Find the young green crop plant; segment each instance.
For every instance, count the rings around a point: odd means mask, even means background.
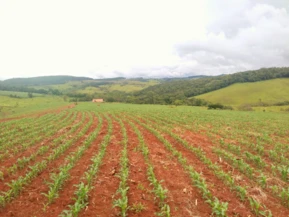
[[[136,203],[132,204],[131,208],[129,209],[136,213],[140,213],[145,210],[147,209],[143,203],[141,202]]]

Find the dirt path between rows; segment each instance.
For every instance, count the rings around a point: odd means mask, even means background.
[[[121,151],[123,147],[121,143],[122,139],[122,136],[120,124],[116,121],[113,121],[113,130],[110,142],[107,147],[105,155],[103,159],[94,184],[93,185],[93,189],[90,194],[89,201],[87,208],[80,213],[79,216],[92,217],[104,217],[117,216],[118,212],[117,208],[113,208],[113,204],[114,196],[119,186],[120,181],[117,175],[120,169],[119,161],[121,156]]]
[[[146,143],[149,149],[151,162],[153,163],[155,171],[156,176],[159,180],[163,180],[162,185],[168,189],[168,196],[167,201],[170,206],[171,214],[173,216],[179,217],[184,216],[210,216],[212,211],[208,204],[204,200],[198,190],[193,186],[190,177],[186,173],[182,167],[172,155],[165,147],[163,143],[158,140],[159,139],[143,127],[136,123],[138,127],[142,133]]]
[[[69,130],[74,125],[81,121],[81,113],[78,113],[76,118],[75,121],[68,126],[65,127],[57,131],[54,135],[49,137],[49,138],[42,137],[42,141],[35,144],[31,146],[27,149],[22,152],[20,152],[15,155],[14,156],[12,152],[8,159],[4,160],[1,161],[1,168],[6,168],[6,169],[13,165],[13,164],[17,162],[17,160],[24,157],[28,157],[32,155],[34,153],[41,147],[46,145],[51,146],[51,144],[50,144],[53,140],[57,138]],[[4,174],[4,178],[6,183],[7,181],[7,177],[10,175],[7,173],[8,172],[1,169]],[[12,176],[16,177],[18,176],[16,173]],[[40,157],[42,158],[46,156],[47,155],[44,155]],[[38,161],[37,157],[33,162],[36,161]],[[57,124],[56,122],[55,125]],[[1,184],[1,179],[0,182]],[[0,188],[1,190],[1,186]]]
[[[178,135],[183,139],[190,143],[192,145],[196,147],[201,147],[205,152],[207,157],[211,159],[215,163],[222,167],[223,171],[228,172],[232,172],[236,182],[239,185],[243,187],[248,187],[247,192],[252,196],[258,200],[273,212],[273,216],[289,216],[289,212],[288,208],[283,206],[280,200],[273,195],[268,190],[258,187],[258,183],[254,180],[250,179],[243,174],[237,169],[232,167],[230,164],[223,160],[221,162],[218,156],[213,152],[213,148],[216,146],[211,139],[204,135],[206,132],[202,132],[202,134],[185,129],[182,125],[178,125],[174,124],[172,130],[172,132]],[[187,152],[186,149],[183,151]],[[154,119],[150,121],[155,121]],[[248,202],[245,203],[248,204]],[[246,206],[249,207],[249,205]]]
[[[208,158],[210,158],[213,162],[218,164],[226,172],[232,172],[235,177],[237,177],[237,181],[238,185],[250,187],[246,190],[253,196],[265,205],[269,209],[272,211],[273,216],[284,217],[289,217],[289,209],[283,206],[280,200],[271,195],[271,193],[261,188],[256,185],[256,180],[252,180],[247,177],[243,174],[237,169],[233,168],[230,164],[225,161],[220,162],[219,158],[213,151],[214,144],[210,140],[210,139],[202,135],[197,134],[186,130],[183,134],[180,134],[182,139],[184,139],[192,145],[196,147],[201,146],[205,152]]]
[[[50,178],[50,173],[58,171],[59,166],[63,164],[67,154],[76,151],[79,146],[83,143],[87,136],[86,135],[90,134],[96,128],[97,124],[97,119],[94,115],[94,121],[87,131],[85,135],[77,140],[74,144],[65,151],[60,157],[49,164],[46,169],[42,172],[27,186],[24,189],[19,196],[6,205],[5,208],[0,208],[0,216],[15,216],[19,217],[26,216],[35,216],[40,208],[40,210],[44,207],[43,201],[40,201],[41,193],[47,191],[47,185],[43,184]],[[86,118],[83,124],[74,134],[78,134],[85,126],[89,121],[89,117]],[[36,205],[39,206],[39,209],[32,208]],[[28,171],[23,171],[21,175],[26,174],[24,173]]]
[[[160,211],[158,206],[154,199],[154,196],[152,192],[152,186],[151,186],[147,176],[147,166],[145,163],[145,161],[140,149],[138,137],[129,124],[125,122],[125,127],[127,131],[128,139],[128,156],[130,164],[129,169],[130,167],[129,174],[129,183],[128,181],[129,186],[128,199],[130,209],[128,211],[128,216],[132,217],[153,216],[155,215],[153,214]],[[141,209],[141,205],[143,205],[144,209]]]
[[[70,178],[65,183],[63,187],[59,193],[59,197],[50,205],[48,207],[45,211],[39,211],[37,215],[42,216],[50,217],[59,216],[63,210],[68,209],[68,205],[72,205],[75,201],[73,200],[74,196],[74,193],[77,189],[75,185],[79,184],[82,178],[92,162],[91,163],[91,158],[98,153],[100,145],[104,138],[107,133],[108,125],[107,120],[103,118],[103,121],[101,129],[96,139],[92,142],[91,146],[87,149],[81,158],[76,164],[70,171]],[[42,200],[47,202],[47,199],[43,197]],[[48,187],[46,191],[48,191]]]
[[[8,121],[15,120],[28,117],[36,117],[40,118],[39,117],[44,115],[48,113],[59,113],[64,110],[70,109],[75,107],[75,105],[73,104],[69,104],[71,105],[62,106],[54,109],[50,109],[42,111],[34,112],[32,114],[28,114],[22,115],[17,117],[7,118],[0,119],[0,123]]]

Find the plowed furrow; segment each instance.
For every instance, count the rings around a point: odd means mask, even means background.
[[[81,212],[79,216],[83,216],[87,217],[92,216],[106,217],[111,216],[116,216],[118,212],[113,206],[114,195],[119,185],[119,178],[116,176],[120,168],[119,161],[121,153],[122,147],[120,143],[122,139],[121,128],[118,122],[113,121],[113,131],[109,145],[107,146],[106,153],[103,159],[95,181],[94,187],[90,194],[87,208]]]

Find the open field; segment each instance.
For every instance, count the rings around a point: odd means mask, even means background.
[[[78,81],[74,81],[68,82],[64,84],[53,85],[31,86],[34,88],[39,89],[43,89],[47,90],[51,88],[52,89],[56,89],[62,92],[67,93],[73,91],[77,93],[83,93],[87,94],[102,93],[115,91],[128,92],[138,91],[147,88],[147,87],[159,84],[159,81],[155,80],[148,80],[142,81],[131,79],[125,79],[115,80],[111,79],[113,80],[96,80]],[[84,86],[90,84],[91,86],[84,87]]]
[[[11,95],[15,96],[19,98],[29,98],[28,95],[29,94],[25,92],[9,91],[0,91],[0,96],[11,96]],[[32,93],[33,97],[40,97],[44,96],[43,94],[33,93],[33,95]]]
[[[66,102],[65,102],[62,97],[44,95],[31,98],[12,98],[8,96],[1,96],[0,94],[0,118],[4,118],[14,116],[18,116],[23,114],[32,113],[40,110],[44,110],[56,108],[60,106],[64,106],[70,104]],[[3,92],[9,93],[7,92],[14,93],[16,92],[4,91]],[[26,94],[27,96],[27,93],[23,93],[21,94]]]
[[[178,107],[168,106],[80,103],[74,107],[64,108],[21,118],[0,122],[0,216],[144,216],[266,216],[289,217],[289,192],[288,188],[289,176],[289,150],[289,116],[285,113],[241,112],[235,111],[215,111],[192,107],[182,106]]]
[[[270,103],[276,103],[285,101],[289,101],[289,94],[288,96],[289,88],[289,78],[284,78],[282,79],[274,79],[266,81],[253,82],[247,83],[239,83],[214,91],[204,94],[197,96],[196,98],[204,99],[210,102],[216,103],[220,103],[225,105],[229,105],[236,106],[243,104],[257,104],[261,102]]]

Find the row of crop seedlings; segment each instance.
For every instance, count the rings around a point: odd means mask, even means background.
[[[68,206],[68,209],[63,210],[60,216],[70,217],[74,217],[78,216],[79,212],[90,204],[88,204],[89,198],[89,194],[93,188],[93,182],[96,177],[105,155],[107,147],[111,139],[113,125],[112,124],[111,118],[106,115],[105,116],[105,117],[108,121],[108,131],[101,144],[100,145],[100,149],[98,153],[91,158],[91,164],[86,172],[84,172],[84,176],[80,179],[84,181],[82,181],[76,186],[77,188],[73,195],[75,195],[73,199],[75,201],[74,204]]]
[[[42,193],[47,197],[48,201],[46,205],[46,206],[50,205],[55,199],[59,197],[59,192],[62,188],[65,183],[69,178],[70,177],[69,172],[77,163],[81,158],[83,155],[92,144],[92,143],[96,138],[102,126],[102,119],[99,115],[98,120],[99,120],[97,128],[89,135],[88,136],[81,146],[78,147],[77,151],[71,153],[67,156],[65,160],[65,164],[60,167],[58,173],[54,173],[50,174],[50,179],[51,181],[47,183],[49,189],[48,193]]]
[[[245,146],[238,146],[230,144],[225,144],[224,140],[220,138],[220,143],[223,148],[225,147],[226,148],[231,152],[240,156],[242,155],[247,161],[253,164],[260,169],[264,170],[266,169],[270,169],[269,167],[262,158],[262,157],[257,154],[255,155],[250,152],[250,150],[253,150],[263,156],[264,154],[264,146],[256,144],[242,142],[242,144],[246,144],[247,148],[247,149],[243,150]],[[288,182],[289,180],[289,160],[281,154],[279,159],[282,163],[283,164],[279,163],[280,164],[276,166],[276,164],[271,165],[271,171],[274,175],[278,175],[277,174],[281,177],[283,181]],[[171,124],[176,122],[165,120],[164,119],[164,118],[159,118],[157,119],[171,123]],[[189,126],[185,125],[182,127],[184,127],[189,130],[193,129]],[[270,149],[269,153],[273,153],[275,151],[271,150]],[[276,157],[277,158],[276,154],[274,154]],[[158,118],[156,117],[154,116],[154,118]]]
[[[242,146],[242,147],[246,146],[248,152],[254,151],[260,155],[262,156],[266,155],[270,158],[276,162],[282,163],[285,165],[289,165],[289,162],[284,153],[288,153],[286,152],[289,151],[289,146],[285,144],[278,143],[274,145],[274,149],[271,150],[271,148],[266,148],[267,143],[268,144],[272,144],[272,140],[268,134],[269,133],[263,133],[261,137],[260,134],[256,139],[256,144],[252,143],[248,137],[247,139],[247,132],[245,135],[243,130],[234,129],[234,131],[230,131],[234,139],[236,139],[236,135],[238,135],[242,137],[241,141],[239,141]],[[184,119],[180,118],[175,117],[175,122],[173,123],[181,123],[185,128],[189,130],[193,130],[192,127],[187,125],[187,120],[182,120]],[[224,138],[230,138],[227,131],[224,132],[224,134],[219,134],[223,132],[220,132],[218,130],[218,134],[222,136]],[[165,120],[165,117],[160,119]]]
[[[149,155],[149,149],[146,143],[145,142],[143,137],[140,131],[136,126],[136,125],[131,122],[129,122],[130,125],[133,129],[136,134],[137,134],[142,153],[144,157],[146,165],[147,165],[147,176],[150,183],[153,187],[153,192],[155,196],[159,200],[158,205],[160,209],[160,210],[157,214],[157,216],[162,216],[169,217],[170,215],[170,207],[166,201],[167,195],[168,190],[163,187],[161,183],[163,181],[159,181],[156,177],[154,171],[154,167],[150,160]]]
[[[185,129],[193,131],[197,131],[200,130],[205,129],[208,136],[209,135],[210,136],[212,131],[216,133],[219,133],[219,129],[224,125],[226,124],[225,120],[222,122],[221,123],[219,119],[218,122],[214,123],[216,125],[212,129],[207,127],[206,124],[208,121],[211,123],[211,120],[208,120],[207,120],[203,118],[205,120],[199,120],[199,117],[196,115],[192,117],[187,117],[186,118],[187,114],[184,114],[183,116],[179,114],[178,115],[174,114],[174,115],[168,117],[163,115],[159,116],[158,116],[153,115],[154,118],[160,119],[171,124],[177,124],[178,126],[182,125]],[[206,122],[202,122],[202,121],[206,121]]]
[[[18,118],[7,121],[1,122],[0,125],[1,128],[6,129],[8,130],[10,126],[10,130],[13,130],[11,129],[12,127],[14,131],[14,126],[17,125],[21,124],[22,123],[33,123],[39,119],[45,117],[45,116],[47,117],[53,115],[52,113],[49,113],[45,114],[40,117],[28,117]],[[2,136],[8,132],[2,132],[1,131],[0,136]],[[19,131],[17,130],[17,128],[15,132]]]
[[[25,150],[28,146],[26,141],[29,141],[29,144],[35,142],[30,139],[37,136],[36,135],[40,132],[37,131],[32,131],[35,129],[33,129],[29,132],[24,132],[21,134],[23,135],[11,136],[16,138],[7,139],[7,141],[2,141],[1,143],[2,149],[0,152],[0,161],[14,154],[16,154],[22,150]],[[16,146],[19,145],[20,147]]]
[[[7,130],[6,134],[1,136],[0,141],[0,147],[8,141],[15,140],[15,138],[18,138],[22,136],[32,132],[40,128],[43,124],[48,122],[54,119],[55,118],[55,114],[48,114],[46,115],[41,117],[33,120],[27,119],[20,119],[13,127],[13,129],[7,129]]]
[[[129,163],[127,149],[127,145],[128,141],[126,129],[121,119],[119,119],[114,116],[114,117],[120,124],[123,137],[122,143],[123,145],[123,149],[121,153],[120,164],[121,166],[119,174],[120,182],[119,187],[117,191],[117,196],[119,193],[119,198],[114,200],[113,205],[114,203],[114,207],[119,207],[121,215],[123,217],[127,216],[127,211],[129,207],[128,204],[128,200],[127,193],[129,189],[127,181],[128,181],[129,171]]]
[[[247,138],[247,135],[242,135],[242,139],[239,142],[242,147],[248,152],[252,152],[263,157],[267,157],[276,164],[284,165],[288,166],[289,164],[287,153],[289,149],[288,145],[277,142],[276,144],[272,144],[272,140],[271,138],[267,136],[269,138],[265,138],[265,136],[261,138],[257,137],[256,139],[256,143],[252,142],[250,138]],[[220,140],[220,144],[224,145],[224,140]],[[227,144],[225,145],[229,146],[232,144]],[[272,146],[274,146],[273,148],[272,150]]]
[[[44,124],[45,126],[45,121],[42,125],[42,128],[37,131],[33,131],[24,135],[19,137],[18,139],[10,141],[5,143],[5,145],[2,145],[3,151],[0,155],[0,161],[10,156],[26,150],[30,147],[34,145],[38,142],[49,136],[51,136],[60,129],[68,124],[72,122],[76,119],[77,113],[71,113],[71,115],[67,116],[65,119],[61,121],[61,125],[56,123],[60,120],[56,119],[47,126],[43,127]]]
[[[43,171],[44,171],[51,162],[57,159],[61,156],[82,137],[86,134],[93,122],[92,115],[90,115],[90,119],[88,124],[76,135],[70,139],[65,141],[65,143],[59,144],[53,151],[50,155],[40,162],[35,163],[34,165],[29,167],[30,168],[24,176],[21,176],[14,180],[6,184],[11,188],[9,190],[0,192],[0,206],[4,207],[4,206],[14,198],[18,196],[25,186],[29,184]]]
[[[64,134],[63,134],[59,137],[55,138],[49,145],[43,145],[41,146],[34,152],[29,156],[20,158],[15,163],[9,167],[5,168],[6,172],[6,173],[3,172],[3,168],[0,172],[0,180],[4,181],[4,177],[14,173],[19,170],[23,169],[32,161],[34,161],[37,156],[42,156],[46,154],[50,149],[50,148],[54,148],[61,143],[61,141],[69,135],[73,134],[84,121],[86,116],[85,113],[82,113],[82,118],[80,122],[74,124],[71,129]],[[69,126],[75,119],[71,119],[68,123],[64,122],[60,124],[59,128],[61,128],[65,126]]]
[[[256,139],[256,144],[253,143],[249,137],[247,131],[242,130],[234,129],[234,131],[230,131],[231,137],[227,131],[222,132],[218,131],[216,132],[224,138],[231,138],[235,139],[241,136],[239,143],[244,149],[246,146],[246,158],[247,158],[254,163],[259,167],[264,166],[264,162],[261,157],[267,156],[275,163],[280,165],[276,168],[273,167],[273,169],[277,169],[282,177],[283,181],[288,180],[289,177],[285,178],[285,173],[289,173],[289,164],[288,155],[289,147],[287,144],[283,144],[279,142],[273,145],[273,141],[270,137],[268,132],[263,132],[262,135],[258,134],[255,139]],[[174,118],[178,120],[178,123],[182,123],[187,129],[191,130],[192,128],[186,125],[186,120],[176,117]],[[241,151],[241,146],[238,146],[235,151]],[[233,145],[227,144],[228,148],[232,148],[234,149]],[[254,156],[249,152],[255,152],[256,156]],[[272,149],[272,145],[275,147]],[[220,142],[223,143],[222,139]]]
[[[181,125],[187,129],[190,130],[196,131],[202,129],[206,129],[206,133],[210,135],[212,132],[216,133],[220,133],[219,129],[221,129],[221,127],[226,125],[226,120],[220,120],[220,119],[216,122],[214,123],[214,127],[212,128],[208,128],[206,127],[206,123],[212,123],[212,120],[207,119],[203,117],[201,121],[199,117],[199,116],[194,113],[192,117],[187,113],[182,114],[178,113],[174,113],[173,115],[161,114],[157,116],[153,114],[153,118],[154,117],[161,119],[172,124],[176,124]],[[223,135],[226,137],[228,134]],[[235,133],[232,130],[231,133]]]
[[[274,142],[270,135],[272,133],[272,129],[266,129],[266,126],[270,126],[271,125],[266,125],[262,122],[259,123],[261,123],[260,125],[255,123],[255,125],[251,126],[252,131],[258,130],[260,131],[257,133],[248,133],[249,130],[247,125],[242,125],[242,123],[239,123],[238,127],[235,127],[233,131],[227,132],[229,131],[219,131],[218,134],[224,138],[229,138],[234,139],[239,138],[242,142],[252,145],[252,140],[255,140],[256,145],[263,146],[267,146],[269,147],[274,144]],[[277,135],[274,139],[278,139]],[[262,131],[261,131],[258,129],[262,129]],[[284,138],[280,137],[278,137],[282,139]]]
[[[275,173],[275,176],[278,171],[281,175],[284,181],[287,180],[288,182],[288,173],[289,171],[288,166],[278,166],[272,165],[272,170],[274,175]],[[264,161],[259,157],[261,156],[256,156],[247,151],[244,155],[245,155],[248,160],[256,164],[258,166],[256,167],[261,167],[264,165]],[[284,198],[286,193],[285,192],[286,189],[282,188],[278,190],[278,186],[271,186],[272,189],[275,193],[278,197]],[[267,178],[261,171],[259,176],[256,176],[260,179],[258,179],[262,186],[266,186],[267,185],[263,183],[266,183]],[[226,147],[236,154],[241,152],[241,147],[230,145],[229,145]],[[258,152],[263,153],[261,152],[265,149],[261,146],[256,145],[255,147],[255,151]],[[248,167],[247,172],[250,175],[252,168]],[[186,125],[183,126],[188,129],[189,128],[191,128]],[[265,140],[267,141],[270,139],[266,138]],[[281,199],[284,201],[285,201],[285,199]],[[282,155],[280,158],[282,159]],[[282,183],[285,185],[287,184]],[[280,192],[278,193],[275,192]]]
[[[265,147],[261,144],[255,144],[248,142],[242,142],[241,144],[249,150],[253,150],[254,151],[262,156],[266,156],[276,165],[280,166],[280,168],[284,166],[286,166],[289,170],[289,161],[288,156],[289,146],[286,144],[285,144],[278,142],[276,144],[275,143],[273,148],[267,148]]]
[[[17,136],[23,134],[28,133],[33,130],[37,130],[39,128],[44,124],[49,122],[55,119],[55,117],[63,118],[67,116],[68,115],[67,112],[62,112],[61,114],[57,114],[51,113],[44,115],[38,118],[28,119],[25,118],[21,119],[20,119],[16,122],[15,123],[12,130],[9,131],[13,131],[13,136]],[[9,135],[8,133],[7,135]]]
[[[2,131],[0,133],[0,142],[2,141],[1,138],[5,138],[8,135],[14,135],[20,131],[18,130],[27,129],[24,127],[19,128],[14,126],[25,125],[29,125],[33,123],[33,124],[38,123],[36,122],[40,120],[40,118],[31,117],[29,118],[25,118],[17,119],[0,123],[0,127]],[[48,117],[52,115],[53,114],[46,114],[45,117]],[[43,117],[44,116],[40,117],[43,118]]]
[[[273,174],[267,174],[267,176],[273,175],[275,176],[273,177],[278,176],[285,182],[289,182],[289,160],[284,157],[281,154],[280,159],[282,159],[282,162],[273,162],[275,163],[270,165],[272,166],[267,165],[260,155],[257,154],[255,155],[246,150],[250,150],[250,148],[254,150],[251,145],[250,146],[246,148],[239,146],[234,145],[229,143],[225,143],[221,138],[220,143],[220,145],[222,148],[227,150],[233,154],[244,158],[245,160],[246,161],[251,163],[260,170],[261,176],[265,178],[263,172],[264,174],[264,170],[268,170]],[[256,151],[263,155],[265,151],[259,152],[264,149],[262,149],[258,148]],[[275,156],[274,150],[270,150],[270,153],[274,153]],[[283,183],[284,186],[287,183]],[[258,145],[254,146],[257,147]]]
[[[289,148],[288,144],[284,144],[279,142],[274,145],[274,148],[268,151],[269,158],[275,162],[276,162],[281,165],[288,166],[289,166],[289,162],[288,157]]]
[[[265,189],[266,189],[270,190],[272,194],[276,196],[278,198],[280,198],[284,205],[288,206],[289,208],[289,189],[286,184],[281,182],[281,180],[279,180],[280,185],[276,185],[268,183],[267,181],[269,178],[267,174],[265,175],[262,171],[253,169],[253,168],[242,159],[241,159],[230,153],[222,149],[216,148],[214,150],[215,154],[216,153],[221,157],[222,157],[234,167],[239,169],[239,170],[258,185]]]
[[[46,116],[42,118],[44,119],[39,119],[37,123],[32,124],[32,128],[31,125],[31,123],[27,124],[18,125],[17,127],[22,129],[21,130],[18,134],[12,134],[1,140],[0,145],[2,148],[2,150],[5,150],[5,148],[13,146],[21,142],[27,141],[29,138],[29,136],[36,135],[43,131],[43,126],[47,124],[47,123],[51,123],[52,120],[58,121],[60,119],[64,117],[62,116],[57,116],[56,119],[54,115],[50,115],[52,116]],[[68,120],[68,117],[66,117],[66,120]]]
[[[257,153],[255,157],[249,154],[246,154],[246,157],[250,160],[258,164],[261,162],[258,162],[259,155],[263,157],[267,157],[272,161],[273,161],[274,165],[272,165],[271,169],[273,173],[279,172],[279,174],[282,178],[283,180],[288,182],[289,164],[289,160],[287,154],[289,150],[289,146],[287,144],[283,144],[279,142],[274,145],[273,149],[264,147],[264,145],[260,144],[260,142],[257,144],[251,143],[250,141],[246,142],[242,141],[241,144],[244,150],[246,150],[246,153],[252,151],[250,152],[255,151],[253,152]],[[220,141],[221,145],[226,145],[226,146],[230,148],[231,144],[226,144],[222,141]]]
[[[237,184],[234,179],[232,174],[230,173],[224,172],[221,167],[216,164],[215,164],[208,158],[207,158],[205,153],[202,149],[201,147],[193,147],[195,146],[189,144],[186,140],[182,139],[179,135],[176,134],[171,131],[172,126],[161,121],[157,120],[160,124],[154,124],[155,127],[159,129],[159,131],[164,132],[168,134],[175,139],[181,144],[189,151],[190,151],[196,155],[200,161],[201,161],[206,165],[207,165],[209,169],[213,171],[213,172],[216,176],[217,177],[222,180],[224,184],[228,186],[233,191],[234,191],[241,200],[241,201],[245,201],[247,200],[250,204],[251,210],[257,215],[268,216],[268,217],[272,216],[271,211],[266,208],[265,205],[262,204],[257,201],[247,193],[246,186],[244,187]],[[163,126],[164,127],[159,127],[159,126]]]
[[[257,178],[257,183],[263,187],[264,188],[270,189],[273,194],[278,197],[282,199],[283,203],[287,205],[288,207],[289,201],[289,190],[286,186],[286,182],[281,185],[285,187],[281,187],[276,185],[269,186],[267,183],[268,178],[262,171],[258,171],[254,177]],[[282,180],[288,182],[288,176],[289,170],[287,162],[285,165],[277,165],[273,164],[272,163],[271,168],[273,175],[277,175],[281,176]],[[264,161],[259,157],[261,156],[256,156],[247,151],[244,155],[245,155],[245,159],[247,159],[258,167],[262,167],[264,165]],[[239,162],[241,170],[242,171],[248,175],[246,176],[252,177],[253,169],[242,160],[236,160],[236,162]],[[235,153],[240,153],[241,149],[241,147],[231,145],[227,145],[227,147],[232,153],[237,154]],[[251,149],[253,148],[256,152],[263,153],[261,152],[265,149],[259,144],[255,145],[250,145]],[[280,157],[280,161],[284,163],[288,161],[282,154]],[[191,127],[184,124],[183,126],[187,129],[192,130]],[[250,143],[246,143],[243,139],[242,144],[252,144]],[[162,118],[162,120],[168,122],[168,121],[169,120],[164,120],[164,118]],[[169,121],[171,123],[177,123],[175,122]],[[267,137],[265,140],[269,140]],[[284,147],[284,145],[281,146]]]
[[[226,212],[228,207],[228,203],[226,202],[221,202],[217,197],[213,197],[213,196],[211,192],[208,188],[205,180],[200,173],[197,172],[192,166],[187,163],[187,158],[183,157],[181,152],[180,152],[171,145],[171,143],[164,138],[159,131],[158,131],[146,124],[145,124],[138,120],[136,120],[138,124],[142,125],[144,127],[154,134],[164,145],[173,155],[173,156],[177,158],[178,161],[191,178],[194,185],[198,188],[206,202],[211,206],[212,210],[212,214],[218,216],[226,216]]]
[[[224,149],[236,155],[245,159],[245,161],[252,163],[253,165],[259,169],[261,174],[267,170],[270,171],[272,175],[270,176],[274,175],[274,177],[279,176],[283,181],[288,183],[289,181],[289,160],[283,156],[281,155],[280,154],[280,159],[282,159],[282,162],[274,162],[274,164],[269,165],[264,161],[260,155],[249,152],[249,147],[248,149],[243,146],[238,146],[233,144],[227,143],[225,143],[221,138],[220,142],[220,146]],[[274,152],[273,150],[270,150],[270,152]],[[282,184],[286,186],[286,183]]]

